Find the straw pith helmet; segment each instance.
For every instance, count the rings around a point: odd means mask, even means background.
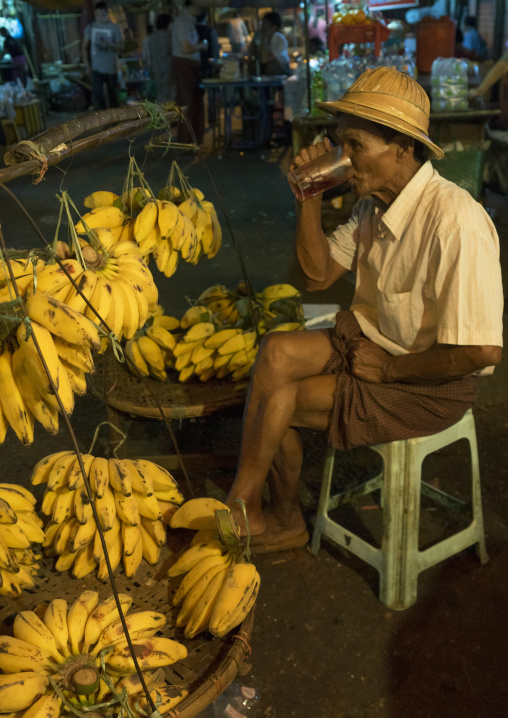
[[[445,153],[428,138],[430,103],[427,95],[419,84],[407,75],[392,68],[381,67],[365,71],[338,101],[315,103],[318,108],[328,113],[336,115],[343,113],[354,115],[389,127],[410,136],[426,145],[434,158],[441,159]]]

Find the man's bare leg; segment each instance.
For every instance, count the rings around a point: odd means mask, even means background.
[[[322,426],[326,426],[328,415],[333,405],[333,397],[336,380],[333,376],[319,375],[330,357],[332,350],[328,332],[313,331],[311,332],[274,335],[264,342],[253,375],[245,412],[239,465],[235,479],[228,498],[228,504],[233,507],[235,499],[241,498],[246,506],[252,536],[266,532],[266,520],[262,508],[262,489],[275,458],[281,449],[287,433],[298,411],[310,411],[323,412]],[[310,378],[314,379],[311,391],[301,391]],[[240,519],[238,510],[234,517]],[[294,483],[288,476],[287,480]]]
[[[261,542],[276,543],[300,535],[305,529],[305,522],[301,510],[298,487],[303,459],[301,438],[297,429],[290,427],[282,441],[269,472],[268,479],[270,490],[270,507],[265,513],[266,528],[262,535],[254,538],[254,544],[257,537]]]

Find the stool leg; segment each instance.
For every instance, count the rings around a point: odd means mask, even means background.
[[[382,563],[380,570],[379,598],[382,603],[395,610],[403,610],[415,603],[417,595],[417,559],[419,512],[419,487],[420,475],[408,460],[407,441],[397,441],[383,446],[382,456],[384,460],[384,474],[383,499],[384,503],[383,518]]]
[[[329,447],[326,452],[325,464],[321,489],[320,494],[317,514],[311,542],[308,550],[316,557],[319,550],[321,535],[327,518],[328,510],[328,503],[330,495],[335,455],[335,449]]]
[[[399,581],[397,601],[399,610],[406,609],[415,603],[417,599],[418,578],[420,571],[419,532],[420,526],[421,492],[421,480],[422,464],[426,454],[421,452],[411,441],[406,441],[404,501],[404,519],[401,540],[401,568]]]
[[[471,487],[472,497],[472,521],[476,524],[478,541],[475,545],[476,554],[481,564],[487,563],[490,559],[486,549],[484,525],[482,505],[480,476],[478,452],[474,417],[471,415],[472,428],[469,434],[468,439],[470,447],[471,461],[472,489]]]

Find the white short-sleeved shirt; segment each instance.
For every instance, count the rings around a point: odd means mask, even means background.
[[[184,53],[182,45],[187,41],[190,45],[197,45],[199,42],[199,36],[196,27],[195,18],[183,7],[181,11],[171,26],[172,53],[174,57],[188,59],[200,62],[201,58],[200,51],[189,54]]]
[[[363,198],[355,206],[351,219],[344,225],[338,227],[328,239],[331,256],[340,264],[356,273],[356,288],[351,308],[365,335],[393,355],[425,351],[435,344],[502,346],[502,318],[504,301],[499,258],[499,239],[494,225],[481,205],[465,190],[441,177],[429,161],[423,165],[389,207],[384,212],[372,197]],[[477,374],[491,374],[494,367],[488,367]]]

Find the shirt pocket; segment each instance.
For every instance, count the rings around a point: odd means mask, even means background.
[[[414,341],[415,333],[413,319],[413,309],[412,292],[392,293],[379,291],[378,296],[378,323],[381,333],[389,339],[399,345],[407,349],[411,347]]]

